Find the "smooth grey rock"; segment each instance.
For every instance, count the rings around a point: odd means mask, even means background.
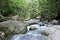
[[[47,40],[60,40],[60,30],[55,31],[54,33],[52,33],[49,35]]]

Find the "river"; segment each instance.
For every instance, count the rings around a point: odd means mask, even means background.
[[[26,32],[28,33],[24,34],[17,34],[12,36],[9,40],[47,40],[47,36],[41,34],[41,29],[38,29],[34,30],[30,30]],[[43,30],[43,27],[42,28]]]

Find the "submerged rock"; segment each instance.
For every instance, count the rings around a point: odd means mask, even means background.
[[[16,38],[10,40],[47,40],[43,37],[45,36],[37,36],[29,35],[25,35],[21,37],[17,36],[16,37]]]

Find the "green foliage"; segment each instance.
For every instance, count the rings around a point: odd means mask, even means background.
[[[39,9],[40,11],[41,9],[40,14],[44,19],[50,19],[48,20],[55,18],[57,16],[57,12],[56,9],[57,11],[56,4],[56,0],[39,0]]]
[[[51,19],[56,17],[57,16],[57,12],[56,9],[57,11],[56,4],[56,0],[0,0],[0,11],[1,15],[6,16],[14,15],[18,15],[22,18],[27,18],[28,19],[33,18],[37,16],[42,16],[42,18],[47,19]]]
[[[0,11],[1,15],[6,16],[11,15],[9,14],[13,14],[11,13],[12,11],[10,7],[8,2],[10,1],[6,0],[0,0]]]

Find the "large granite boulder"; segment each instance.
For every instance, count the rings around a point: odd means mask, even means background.
[[[46,28],[45,29],[41,31],[41,33],[47,36],[57,30],[59,30],[53,27],[48,27]]]
[[[49,35],[47,40],[60,40],[60,30],[57,30],[53,33],[52,33]]]
[[[7,21],[1,22],[0,25],[0,31],[3,31],[6,35],[9,34],[13,34],[22,33],[26,33],[27,29],[26,25],[28,25],[26,23],[18,21],[9,20]]]

